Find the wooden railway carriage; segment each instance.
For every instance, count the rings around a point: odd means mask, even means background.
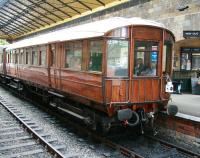
[[[25,91],[25,87],[32,91],[34,91],[44,98],[49,98],[49,104],[57,108],[77,117],[94,126],[98,123],[100,123],[107,128],[116,123],[123,123],[134,126],[140,122],[152,117],[154,113],[164,109],[166,106],[170,96],[166,89],[166,74],[171,75],[172,65],[172,48],[174,41],[174,37],[172,33],[159,23],[138,18],[126,18],[116,17],[108,19],[89,23],[41,35],[14,43],[9,46],[4,54],[4,65],[6,65],[6,69],[1,69],[1,76],[5,79],[7,84],[21,91]]]

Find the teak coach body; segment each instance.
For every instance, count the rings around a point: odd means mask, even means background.
[[[165,109],[171,94],[166,92],[167,74],[170,76],[172,71],[172,49],[174,41],[174,35],[161,24],[151,21],[138,18],[121,18],[117,17],[81,25],[41,35],[11,44],[1,56],[1,79],[7,84],[22,92],[28,89],[37,93],[48,100],[49,104],[72,115],[84,120],[87,124],[92,124],[94,128],[99,123],[106,129],[116,123],[122,123],[133,126],[153,117],[153,114]]]

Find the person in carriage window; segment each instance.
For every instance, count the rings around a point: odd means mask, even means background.
[[[156,76],[156,63],[147,62],[145,65],[144,62],[143,58],[139,58],[138,57],[137,62],[135,69],[135,73],[133,73],[137,76]]]
[[[143,71],[145,70],[145,67],[144,62],[142,58],[138,58],[137,61],[135,69],[135,72],[136,76],[141,76]]]

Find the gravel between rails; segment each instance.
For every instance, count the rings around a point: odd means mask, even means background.
[[[31,119],[34,123],[40,127],[42,127],[44,133],[48,133],[49,134],[61,144],[65,146],[64,150],[59,150],[65,155],[66,155],[83,158],[103,158],[107,157],[112,158],[124,158],[124,156],[120,154],[120,153],[109,148],[100,143],[94,143],[90,138],[83,136],[83,137],[74,133],[71,129],[65,126],[63,126],[63,123],[58,120],[54,117],[43,111],[36,106],[35,106],[28,102],[18,98],[12,95],[12,93],[0,87],[0,94],[4,99],[4,100],[13,105],[26,116]]]

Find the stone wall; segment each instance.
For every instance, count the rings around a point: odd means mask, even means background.
[[[89,22],[107,18],[115,16],[126,17],[139,17],[156,21],[160,22],[165,24],[168,29],[172,31],[175,35],[176,39],[176,41],[183,39],[183,30],[200,30],[200,0],[130,0],[130,1],[114,7],[101,11],[92,14],[84,17],[79,18],[58,26],[39,32],[33,34],[25,37],[22,38],[24,38],[44,33],[51,31],[60,29],[66,27],[72,26]],[[177,9],[183,2],[187,2],[186,3],[189,7],[189,8],[183,11],[178,11]]]
[[[151,0],[151,1],[144,3],[140,3],[134,6],[129,2],[131,4],[124,5],[124,8],[120,8],[119,10],[113,9],[114,10],[105,14],[101,15],[99,17],[95,17],[91,20],[95,20],[107,18],[113,16],[134,17],[142,17],[142,18],[154,20],[165,24],[168,29],[172,31],[175,35],[176,39],[176,41],[183,39],[183,30],[200,30],[200,0]],[[177,9],[183,2],[187,2],[185,4],[189,6],[189,8],[184,10],[185,11],[180,11]],[[89,21],[92,19],[88,20]]]

